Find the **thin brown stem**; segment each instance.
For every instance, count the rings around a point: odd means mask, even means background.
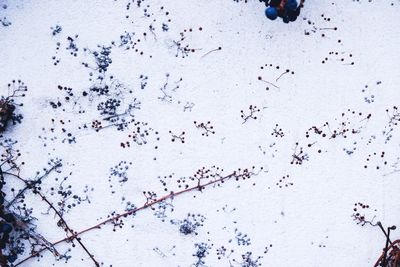
[[[242,174],[238,173],[235,171],[230,174],[208,182],[204,184],[198,184],[192,187],[176,192],[171,191],[169,194],[157,199],[153,201],[147,202],[142,206],[135,209],[124,212],[125,213],[118,214],[95,225],[75,233],[72,235],[63,239],[57,241],[52,244],[53,247],[61,243],[70,241],[87,232],[91,231],[95,229],[101,229],[101,226],[105,225],[114,221],[122,217],[126,217],[153,206],[161,202],[166,200],[175,198],[177,196],[193,191],[197,190],[201,191],[205,188],[219,183],[223,183],[231,178],[238,180],[242,177],[244,179],[251,176],[256,173],[250,172],[246,172]],[[14,265],[15,267],[18,266],[32,258],[36,257],[46,250],[46,248],[42,248]]]
[[[69,232],[73,235],[74,235],[74,231],[70,228],[64,219],[62,215],[53,205],[47,198],[38,191],[35,192],[42,198],[42,200],[46,202],[49,206],[57,215],[60,219],[62,223]],[[85,251],[90,257],[97,267],[100,266],[98,262],[95,259],[93,255],[93,254],[90,253],[86,247],[79,238],[75,238],[77,241]]]

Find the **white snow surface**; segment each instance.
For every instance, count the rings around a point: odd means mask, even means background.
[[[174,197],[163,221],[154,214],[159,207],[144,209],[124,219],[124,227],[113,232],[113,225],[108,224],[81,235],[82,242],[103,266],[234,266],[247,266],[241,256],[250,251],[256,266],[341,266],[358,267],[373,266],[380,255],[386,239],[378,227],[358,224],[353,216],[356,202],[370,207],[358,210],[374,223],[380,221],[384,226],[399,225],[400,211],[400,126],[390,122],[393,107],[400,104],[400,29],[400,0],[339,0],[325,1],[307,0],[296,23],[284,24],[281,20],[271,21],[264,16],[265,5],[258,1],[208,0],[199,1],[143,0],[139,8],[136,0],[0,0],[0,18],[6,17],[12,25],[0,27],[0,95],[7,96],[7,83],[21,79],[29,89],[17,110],[25,117],[20,124],[9,126],[3,137],[15,139],[25,165],[21,169],[21,176],[31,180],[53,158],[62,159],[61,174],[55,173],[44,179],[41,190],[56,206],[60,196],[51,194],[51,187],[59,188],[55,178],[67,176],[74,194],[81,194],[88,185],[90,203],[84,202],[64,213],[64,218],[75,232],[97,224],[113,212],[123,213],[129,201],[140,207],[147,201],[142,191],[154,191],[160,197],[177,190],[175,179],[191,176],[200,168],[221,167],[226,175],[240,168],[255,168],[256,175],[243,181],[228,180],[220,186],[210,186],[201,191],[196,190]],[[138,126],[131,123],[123,132],[111,127],[96,132],[91,126],[94,120],[103,120],[96,107],[105,97],[83,96],[97,81],[98,73],[92,52],[100,50],[98,45],[111,47],[111,62],[102,84],[120,84],[122,93],[113,95],[126,107],[135,98],[141,102],[140,109],[133,110],[135,120],[145,123],[149,133],[144,144],[136,144],[129,136]],[[27,192],[25,204],[34,209],[38,233],[52,243],[67,236],[57,224],[59,219],[37,195]],[[41,258],[28,260],[19,266],[94,266],[93,262],[76,241],[68,261],[58,259],[49,251],[43,252]],[[194,233],[186,235],[180,232],[179,220],[184,220],[188,214],[202,214],[206,218]],[[122,161],[127,162],[126,181],[119,184],[118,177],[110,177],[110,169]],[[204,242],[211,246],[202,264],[197,261],[195,244]],[[193,121],[212,124],[215,133],[204,137]],[[181,39],[181,32],[184,37],[182,44],[196,50],[183,57],[173,42]],[[290,164],[301,146],[309,158],[300,164]],[[120,36],[130,32],[136,48],[121,46]],[[241,109],[248,116],[250,104],[261,110],[245,122],[241,117]],[[158,177],[173,175],[166,193]],[[70,54],[68,37],[73,38],[78,49],[76,57]],[[68,100],[58,86],[73,88],[74,96]],[[10,178],[4,188],[22,188],[23,184]],[[178,136],[184,131],[185,142],[172,142],[170,131]],[[329,134],[325,138],[309,130],[313,125]],[[248,234],[250,243],[238,243],[238,233]],[[55,247],[64,254],[72,244],[63,242]],[[333,131],[347,128],[351,132],[331,138]],[[284,133],[283,137],[272,135],[277,123]],[[52,30],[57,24],[63,28],[60,33],[52,35]],[[219,256],[216,251],[223,246],[227,249],[226,255]],[[62,102],[62,108],[53,108],[50,102]],[[145,89],[141,89],[142,76],[147,77]],[[392,232],[392,239],[400,238],[397,230]],[[129,140],[130,147],[122,148],[120,144]],[[15,263],[30,255],[28,250]],[[77,142],[68,142],[68,132]],[[167,31],[162,30],[163,23],[169,26]],[[169,97],[162,99],[164,90]],[[390,128],[392,137],[387,140]]]

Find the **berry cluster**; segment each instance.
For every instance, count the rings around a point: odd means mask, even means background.
[[[376,87],[372,87],[372,89],[369,85],[365,85],[361,92],[365,95],[364,98],[365,103],[371,104],[375,102],[375,96],[373,92],[374,91],[377,89],[375,88],[379,86],[383,83],[380,81],[378,81],[375,83]]]
[[[79,49],[76,43],[76,39],[77,40],[79,36],[75,33],[74,37],[68,36],[66,39],[65,50],[69,52],[69,54],[77,58]],[[62,45],[60,41],[57,41],[56,44],[55,54],[52,57],[54,67],[55,66],[56,66],[60,63],[61,59],[59,56],[61,45]],[[58,35],[62,32],[62,27],[58,25],[54,26],[56,27],[51,27],[53,37],[54,36]]]
[[[308,161],[309,159],[309,157],[307,153],[306,154],[301,146],[300,148],[298,143],[295,144],[294,152],[292,155],[292,159],[290,163],[290,164],[301,165],[302,165],[304,161]]]
[[[62,29],[63,28],[59,25],[55,25],[57,26],[51,27],[53,37],[54,36],[56,36],[56,35],[61,33]]]
[[[91,67],[88,63],[81,63],[84,67],[92,69],[98,71],[98,75],[97,79],[101,81],[105,78],[105,75],[109,67],[112,63],[111,53],[112,51],[112,47],[110,46],[98,45],[97,47],[98,51],[94,50],[95,51],[92,51],[87,48],[82,49],[86,52],[87,51],[93,56],[94,60],[95,67]],[[88,75],[92,76],[94,75],[91,71]]]
[[[304,18],[304,20],[307,20],[307,24],[310,28],[304,30],[304,34],[308,36],[314,34],[318,32],[322,32],[320,37],[326,37],[326,31],[337,31],[338,29],[337,27],[332,25],[332,19],[324,14],[321,14],[320,17],[321,21],[319,22],[314,22],[309,19]]]
[[[358,202],[354,204],[353,212],[352,216],[354,221],[358,224],[362,226],[366,225],[367,224],[374,226],[377,224],[373,222],[375,221],[376,215],[371,215],[377,211],[376,209],[371,209],[369,205],[361,203],[362,202]]]
[[[171,142],[176,142],[174,141],[179,140],[182,144],[185,143],[185,133],[183,130],[182,133],[178,135],[173,133],[174,132],[170,131],[169,132],[171,135]]]
[[[286,188],[294,185],[294,183],[288,181],[290,177],[288,173],[287,175],[283,176],[282,177],[276,184],[276,186],[278,186],[280,188],[286,187]]]
[[[114,179],[116,178],[118,183],[122,186],[122,185],[128,181],[128,173],[129,169],[132,164],[132,162],[122,161],[121,160],[118,164],[111,168],[110,169],[110,173],[108,177],[108,180],[110,184],[109,187],[112,188],[113,188]],[[112,190],[112,194],[116,193],[114,192],[116,191]]]
[[[194,125],[197,126],[195,127],[202,130],[202,136],[209,136],[211,134],[215,134],[214,127],[212,126],[210,121],[206,122],[208,123],[202,123],[204,122],[199,123],[196,121],[194,121]]]
[[[200,214],[194,214],[188,213],[187,217],[185,219],[181,220],[170,220],[171,224],[180,226],[179,227],[179,232],[184,235],[190,235],[195,234],[193,235],[198,235],[197,231],[199,227],[202,227],[206,217]]]
[[[0,18],[0,22],[2,26],[7,27],[11,25],[12,25],[11,21],[8,20],[7,17],[2,17],[4,18]]]
[[[210,250],[212,246],[204,242],[200,243],[196,243],[195,246],[196,250],[193,256],[197,258],[195,263],[192,264],[193,266],[198,267],[206,267],[205,260],[205,259],[210,252],[209,250]]]
[[[329,55],[325,57],[321,62],[323,64],[327,63],[329,60],[338,61],[342,63],[344,65],[353,65],[355,64],[353,60],[352,62],[351,60],[353,57],[353,53],[343,52],[332,51],[327,54]],[[340,42],[340,41],[341,40],[337,41]]]
[[[247,234],[240,232],[236,227],[235,232],[235,240],[238,246],[249,246],[251,245],[251,241],[250,236],[249,238]],[[227,241],[230,243],[233,241],[231,240]]]
[[[242,124],[246,123],[249,119],[257,120],[257,116],[255,114],[259,113],[261,110],[261,109],[254,105],[250,105],[248,108],[249,110],[249,114],[246,114],[242,109],[241,112],[241,117],[243,120]]]
[[[400,122],[400,112],[397,106],[393,106],[391,110],[387,109],[386,108],[386,112],[388,116],[389,120],[389,124],[395,126],[397,126]]]
[[[123,142],[120,144],[122,148],[125,148],[130,147],[131,143],[132,142],[138,145],[143,145],[148,144],[148,140],[150,136],[151,133],[154,133],[155,141],[159,142],[160,138],[159,136],[158,138],[159,132],[150,127],[148,127],[148,124],[144,122],[134,121],[134,120],[131,122],[135,128],[128,134],[128,141]],[[158,149],[158,145],[153,148]],[[125,128],[129,125],[127,124],[126,123]]]
[[[255,258],[253,258],[253,253],[251,252],[246,252],[246,253],[241,255],[241,261],[234,259],[232,261],[238,263],[240,267],[255,267],[260,266],[262,265],[260,261],[262,258],[262,256],[258,256]]]
[[[192,48],[190,44],[186,42],[188,37],[187,36],[188,33],[192,33],[194,30],[191,28],[187,29],[185,29],[181,32],[179,34],[179,38],[178,40],[174,40],[172,41],[172,45],[176,50],[175,56],[178,57],[184,58],[188,57],[190,53],[193,53],[200,49],[198,49]],[[198,31],[203,31],[202,27],[198,27]]]
[[[272,136],[279,137],[281,138],[285,136],[283,131],[282,128],[278,128],[279,126],[280,125],[276,124],[274,129],[273,130],[271,134]]]

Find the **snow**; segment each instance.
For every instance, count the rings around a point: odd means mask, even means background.
[[[69,226],[77,232],[102,222],[112,212],[123,213],[129,200],[138,207],[147,202],[142,191],[155,191],[159,198],[177,190],[174,181],[180,177],[191,177],[199,168],[221,167],[226,176],[238,168],[254,168],[256,175],[243,181],[228,180],[220,186],[211,186],[173,197],[163,222],[150,207],[124,219],[125,225],[114,232],[110,224],[83,234],[82,241],[97,260],[106,266],[196,266],[240,266],[246,266],[241,255],[252,251],[251,258],[263,266],[373,266],[380,255],[386,239],[378,227],[360,224],[352,217],[356,203],[363,203],[371,208],[357,209],[375,224],[378,220],[386,227],[399,224],[400,152],[399,126],[389,122],[394,106],[399,106],[400,54],[400,33],[396,25],[400,25],[400,1],[369,1],[363,0],[307,1],[298,20],[289,24],[268,20],[264,14],[265,6],[258,1],[168,1],[144,0],[138,8],[137,0],[39,1],[0,1],[0,17],[12,23],[7,26],[0,25],[0,95],[7,96],[7,83],[20,79],[29,87],[25,97],[16,101],[25,104],[17,109],[25,117],[20,125],[10,126],[3,136],[18,141],[22,161],[21,176],[31,180],[53,158],[63,159],[62,174],[53,173],[43,180],[41,191],[55,204],[60,200],[57,194],[51,195],[51,187],[58,188],[60,182],[54,178],[67,176],[75,194],[85,196],[84,190],[87,185],[90,202],[84,201],[62,215]],[[100,83],[93,52],[102,50],[97,45],[111,47],[112,62],[107,69],[103,83],[123,88],[113,96],[120,100],[122,111],[136,98],[142,104],[132,111],[142,130],[147,129],[146,143],[136,144],[129,136],[138,126],[131,123],[123,132],[111,127],[97,131],[90,126],[95,119],[106,123],[97,106],[108,98],[92,93],[84,98],[82,94]],[[65,238],[66,234],[57,224],[59,219],[38,196],[28,192],[25,204],[34,209],[36,232],[51,242]],[[26,261],[21,266],[94,266],[93,262],[76,241],[68,261],[58,260],[48,250],[42,253],[43,258]],[[179,223],[189,214],[201,214],[205,219],[193,234],[180,233]],[[194,255],[202,241],[210,246],[203,265]],[[121,162],[127,167],[123,182],[109,171]],[[182,44],[196,50],[183,55],[173,43],[180,40],[182,32],[184,37]],[[302,147],[308,158],[301,165],[290,163]],[[23,184],[10,177],[5,186],[6,190],[23,188]],[[204,135],[194,122],[212,125],[215,132]],[[129,43],[121,45],[121,35],[131,34],[135,47],[127,50]],[[330,138],[333,130],[344,128],[358,132]],[[74,95],[65,101],[66,91],[57,89],[59,85],[72,88]],[[250,115],[249,105],[259,108],[245,123],[240,114]],[[65,253],[72,244],[64,242],[55,247],[61,253]],[[169,176],[170,185],[166,193],[159,177]],[[170,131],[177,136],[184,132],[184,144],[178,138],[172,143]],[[325,138],[309,129],[314,126],[328,134]],[[219,260],[217,251],[222,245],[228,250]],[[282,129],[284,136],[272,135],[275,127]],[[246,233],[251,243],[237,241]],[[62,107],[53,108],[51,102],[61,101]],[[400,238],[397,230],[392,233],[392,240]],[[51,35],[58,24],[62,31]],[[16,263],[30,255],[28,250]],[[162,31],[163,23],[168,24],[168,31]],[[130,139],[130,147],[120,147]],[[391,127],[393,136],[387,141]],[[10,191],[5,199],[13,197]]]

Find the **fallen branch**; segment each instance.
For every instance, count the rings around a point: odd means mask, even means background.
[[[52,246],[55,246],[61,243],[65,242],[69,242],[77,238],[83,234],[96,229],[101,229],[101,225],[102,226],[117,220],[123,217],[126,217],[153,206],[159,203],[169,199],[173,199],[178,196],[189,192],[196,191],[203,191],[207,187],[214,185],[218,185],[223,183],[228,180],[233,178],[237,181],[240,179],[246,180],[245,179],[258,174],[245,168],[242,172],[239,168],[239,172],[235,171],[227,176],[220,177],[216,179],[203,184],[198,184],[192,187],[176,192],[171,191],[169,194],[157,199],[150,201],[146,201],[146,203],[142,206],[114,216],[99,223],[95,225],[75,233],[70,236],[52,243]],[[14,265],[15,266],[19,266],[23,263],[39,255],[46,250],[46,248],[42,248]],[[260,171],[263,169],[261,166]]]

